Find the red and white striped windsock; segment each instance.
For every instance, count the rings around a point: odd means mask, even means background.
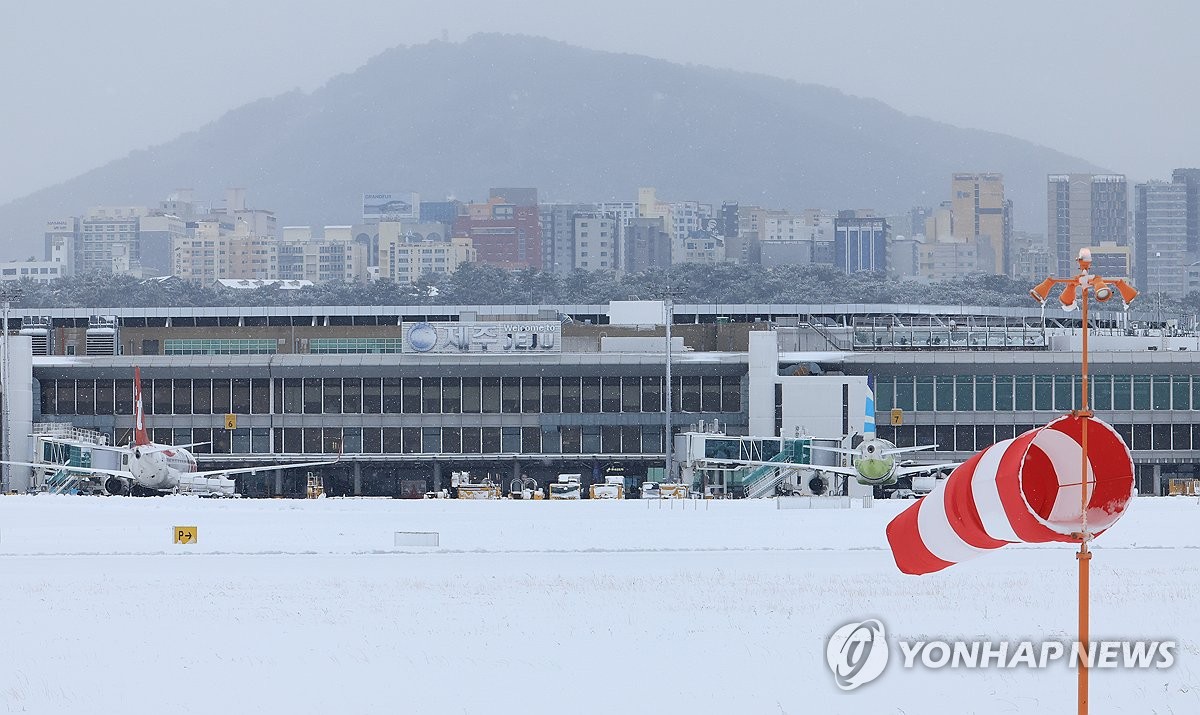
[[[1081,475],[1082,471],[1081,418],[1066,415],[1046,425],[988,447],[958,467],[929,494],[895,517],[885,530],[897,565],[904,573],[919,575],[934,572],[1012,542],[1077,542],[1070,534],[1081,531]],[[1095,535],[1107,529],[1123,514],[1133,494],[1133,467],[1131,454],[1119,434],[1105,422],[1091,417],[1088,421],[1088,487],[1087,530]]]

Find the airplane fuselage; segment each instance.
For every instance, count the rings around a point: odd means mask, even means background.
[[[885,485],[895,483],[898,463],[895,457],[889,454],[889,450],[894,449],[895,445],[890,441],[879,438],[873,438],[863,441],[858,448],[858,453],[852,463],[858,474],[858,481],[863,484],[874,485]]]
[[[197,460],[186,448],[150,443],[145,445],[133,445],[123,457],[132,478],[139,487],[155,490],[171,490],[178,486],[181,474],[197,471]]]

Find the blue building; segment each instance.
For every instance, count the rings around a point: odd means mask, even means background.
[[[865,217],[854,211],[840,211],[834,222],[834,265],[845,273],[868,272],[885,272],[887,268],[887,238],[889,227],[885,219],[878,217]]]

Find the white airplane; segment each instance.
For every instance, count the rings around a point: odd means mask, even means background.
[[[898,461],[897,455],[937,448],[937,444],[908,447],[897,447],[894,443],[876,436],[874,388],[873,380],[868,376],[868,388],[864,412],[863,441],[854,449],[813,445],[812,448],[850,456],[850,467],[813,465],[819,471],[854,477],[860,484],[870,486],[888,486],[896,484],[899,478],[955,469],[960,463],[915,465],[908,461]]]
[[[186,448],[206,444],[206,442],[175,446],[156,443],[149,439],[146,428],[139,368],[135,367],[134,384],[134,401],[135,419],[133,441],[128,447],[120,448],[122,469],[117,470],[57,464],[9,461],[1,463],[38,468],[50,471],[67,471],[95,475],[106,475],[103,485],[104,491],[110,494],[127,495],[138,491],[153,494],[171,492],[183,487],[190,491],[232,495],[233,485],[229,475],[311,467],[332,464],[337,460],[198,471],[196,457]]]
[[[819,471],[854,477],[860,484],[874,486],[888,486],[897,483],[899,478],[934,472],[939,472],[956,468],[960,463],[951,463],[916,465],[898,460],[897,455],[936,448],[937,444],[908,447],[897,447],[890,441],[872,436],[874,432],[868,432],[866,437],[858,447],[853,449],[814,445],[810,448],[834,452],[850,456],[850,467],[819,465],[812,465],[812,468]]]
[[[873,381],[869,380],[865,408],[865,416],[862,441],[857,448],[851,448],[811,445],[811,449],[833,452],[849,456],[849,466],[837,466],[810,464],[796,466],[811,469],[817,472],[842,475],[855,478],[859,484],[870,486],[892,486],[901,478],[952,470],[961,463],[945,463],[916,465],[909,461],[898,460],[897,455],[937,448],[936,444],[907,447],[898,447],[890,441],[876,437]],[[787,463],[740,460],[707,459],[705,462],[741,466],[771,466],[788,469]]]

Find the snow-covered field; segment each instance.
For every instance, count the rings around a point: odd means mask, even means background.
[[[837,690],[825,661],[826,638],[847,621],[877,616],[887,625],[889,638],[1070,639],[1075,627],[1076,562],[1071,546],[1009,547],[928,577],[907,577],[896,571],[884,538],[884,525],[905,503],[877,502],[872,510],[777,510],[774,502],[483,502],[326,499],[316,501],[0,497],[0,713],[841,713],[1074,713],[1075,672],[1064,666],[1047,670],[904,670],[895,652],[883,677],[850,693]],[[1178,640],[1177,663],[1169,670],[1092,672],[1092,712],[1200,713],[1200,506],[1194,498],[1137,499],[1127,517],[1095,543],[1092,637]],[[437,531],[440,547],[394,547],[395,531]],[[200,543],[186,546],[170,543],[175,525],[197,525]]]

